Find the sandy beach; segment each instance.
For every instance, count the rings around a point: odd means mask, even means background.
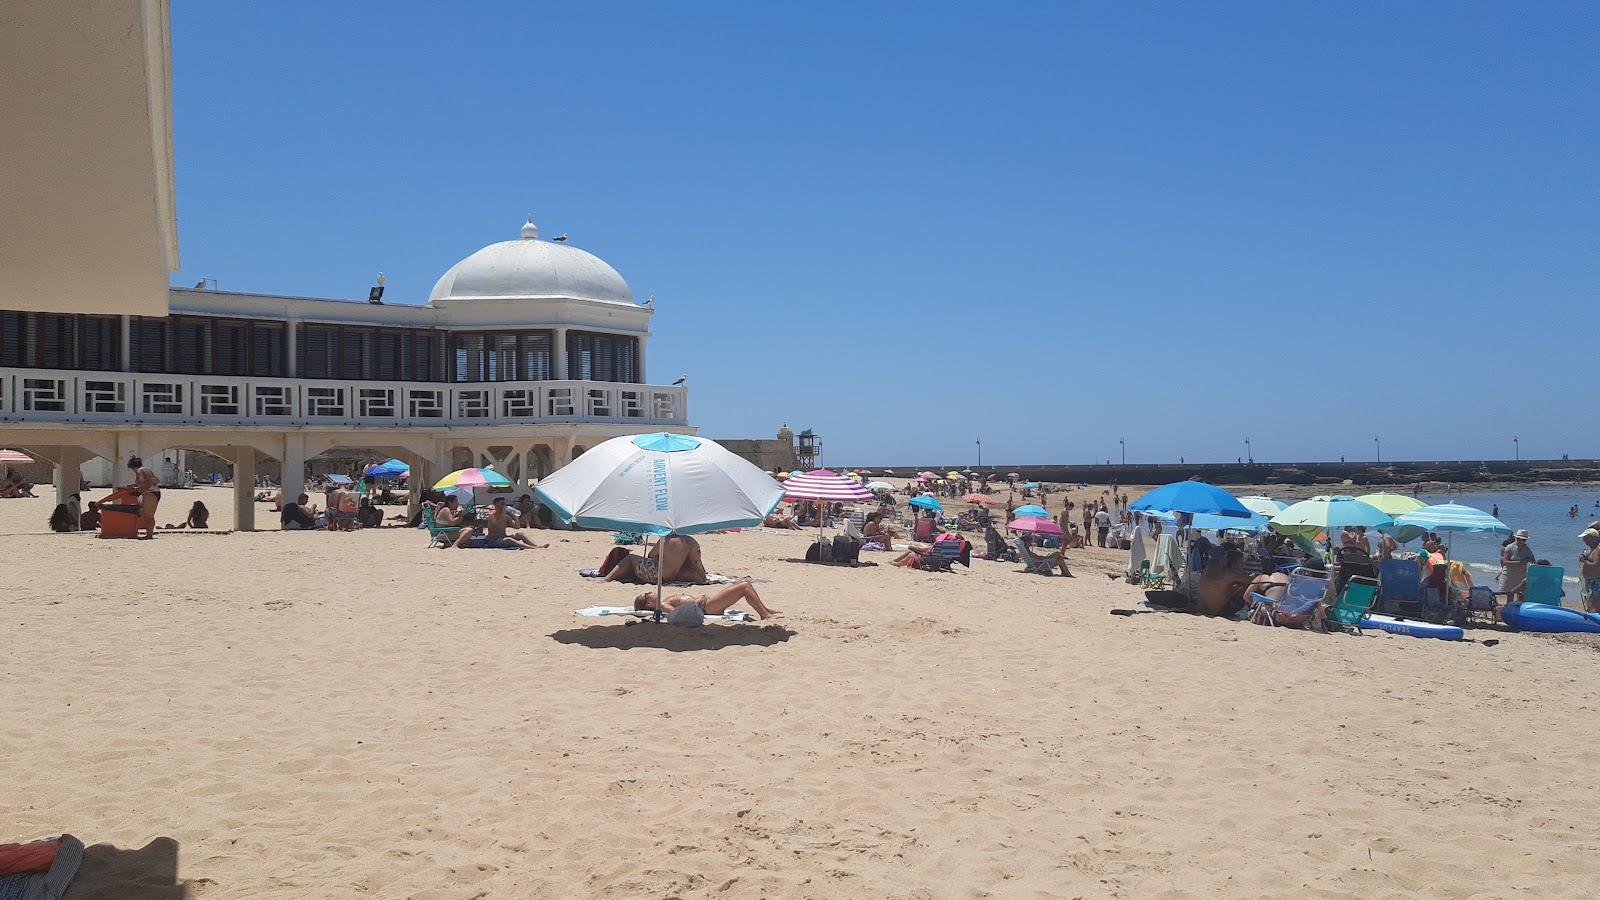
[[[1600,892],[1600,775],[1590,772],[1588,740],[1600,701],[1600,658],[1592,644],[1478,629],[1475,643],[1325,635],[1137,610],[1142,593],[1117,579],[1126,552],[1075,551],[1073,579],[1022,575],[1019,565],[978,561],[949,575],[873,566],[851,569],[799,564],[812,534],[761,530],[701,538],[710,570],[751,577],[781,620],[689,630],[573,616],[579,606],[627,604],[639,588],[579,578],[613,544],[609,533],[548,532],[548,551],[427,551],[422,532],[163,534],[151,543],[43,533],[50,499],[0,501],[0,544],[12,566],[1,595],[7,648],[0,670],[8,726],[0,733],[1,841],[69,832],[98,847],[69,898],[376,898],[765,897],[781,898],[1180,897],[1591,897]],[[230,523],[229,491],[170,492],[160,521],[176,521],[194,496]]]

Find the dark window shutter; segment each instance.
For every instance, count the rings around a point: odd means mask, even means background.
[[[23,312],[2,312],[0,316],[0,364],[9,367],[21,367],[25,365],[23,350],[25,339],[25,321]]]
[[[302,357],[299,370],[300,377],[311,378],[331,378],[330,354],[332,347],[332,336],[329,329],[310,327],[305,327],[300,336],[299,347]]]

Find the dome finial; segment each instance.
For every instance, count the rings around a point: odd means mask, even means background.
[[[521,235],[523,239],[534,240],[538,239],[538,227],[533,223],[531,213],[521,229]]]

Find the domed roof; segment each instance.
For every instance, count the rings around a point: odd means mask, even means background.
[[[538,240],[538,230],[530,218],[522,229],[522,238],[490,245],[472,254],[455,265],[440,278],[430,293],[429,302],[475,299],[534,299],[555,298],[589,300],[634,305],[631,289],[615,269],[590,253],[562,243]]]

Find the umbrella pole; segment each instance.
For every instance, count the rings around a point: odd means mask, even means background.
[[[657,574],[658,578],[657,585],[656,601],[654,613],[654,622],[659,623],[662,619],[662,612],[661,608],[663,588],[663,578],[664,574],[662,557],[664,554],[658,553],[657,566]],[[657,547],[660,548],[661,538],[657,542]]]

